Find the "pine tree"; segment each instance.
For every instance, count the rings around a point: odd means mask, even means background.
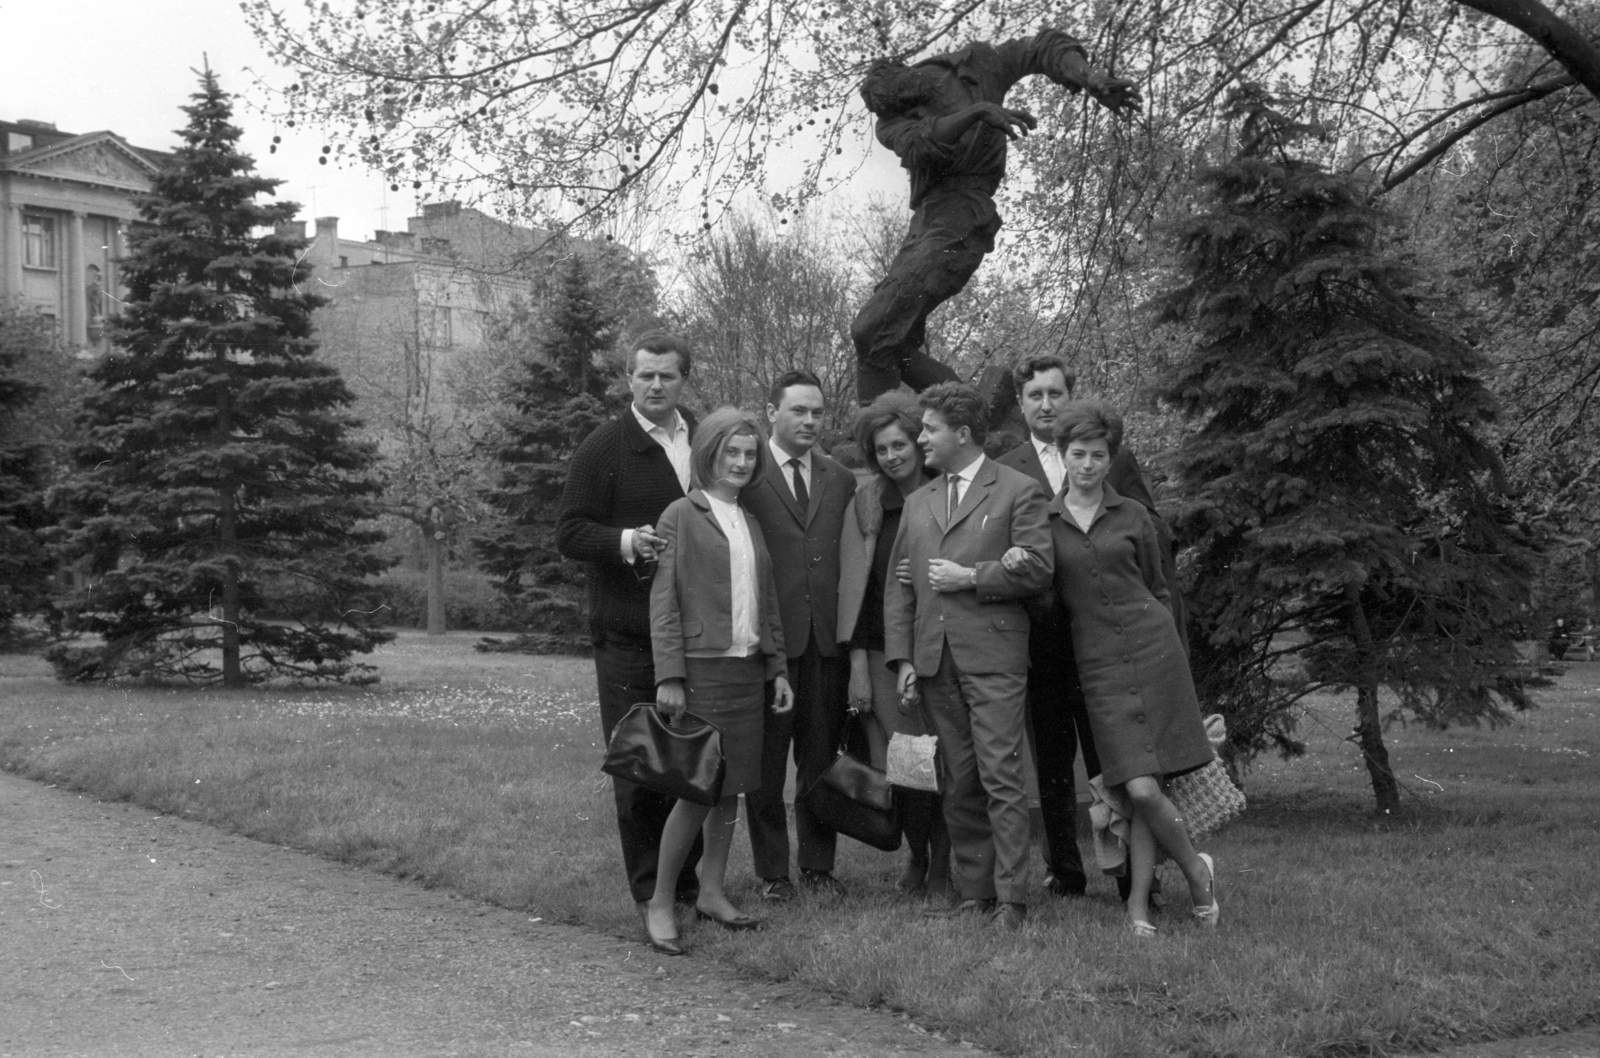
[[[293,218],[296,204],[257,204],[281,182],[254,175],[254,161],[238,151],[230,98],[206,69],[171,165],[156,176],[130,231],[126,309],[111,330],[116,349],[93,368],[75,459],[79,470],[53,497],[64,519],[59,552],[87,575],[84,588],[63,602],[68,629],[100,637],[99,645],[60,645],[48,654],[62,678],[86,680],[145,675],[236,686],[277,676],[371,683],[372,668],[349,660],[390,637],[364,620],[363,580],[387,565],[370,550],[382,535],[366,524],[375,515],[371,449],[351,441],[350,392],[336,370],[314,358],[311,312],[324,300],[308,292],[303,240],[256,232]],[[263,618],[264,608],[292,598],[299,627]]]
[[[599,297],[592,271],[581,252],[572,253],[561,262],[538,337],[514,381],[511,401],[513,412],[505,424],[506,442],[497,454],[503,466],[499,483],[487,499],[503,515],[499,526],[476,540],[481,568],[492,575],[518,612],[527,632],[571,634],[581,627],[582,574],[563,559],[555,544],[556,515],[570,460],[580,443],[607,417],[606,376],[595,363],[614,347],[622,320]]]
[[[1244,139],[1239,155],[1203,176],[1203,207],[1179,229],[1182,281],[1156,302],[1163,320],[1190,324],[1196,339],[1161,383],[1158,395],[1182,412],[1192,427],[1172,462],[1187,497],[1178,532],[1192,547],[1193,661],[1203,697],[1227,714],[1240,748],[1297,748],[1289,706],[1315,688],[1355,690],[1357,723],[1351,739],[1361,749],[1380,811],[1398,808],[1399,790],[1381,734],[1387,720],[1403,714],[1433,725],[1505,721],[1505,707],[1527,708],[1531,672],[1513,642],[1519,607],[1528,597],[1534,547],[1511,517],[1501,463],[1482,437],[1497,409],[1480,376],[1486,360],[1422,310],[1409,272],[1382,244],[1383,217],[1369,203],[1360,179],[1327,171],[1292,154],[1295,141],[1316,131],[1275,112],[1266,94],[1247,88],[1234,100]],[[1300,661],[1305,679],[1285,679],[1285,662]],[[1395,695],[1385,713],[1380,688]]]
[[[29,379],[23,369],[25,359],[48,355],[54,352],[42,318],[17,306],[4,305],[0,307],[0,640],[8,636],[15,616],[36,609],[38,601],[48,595],[50,566],[45,556],[41,534],[46,524],[41,445],[29,438],[19,422],[19,415],[44,389]]]

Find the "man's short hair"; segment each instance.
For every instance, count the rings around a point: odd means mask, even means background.
[[[987,439],[987,403],[973,386],[951,381],[937,384],[922,392],[919,399],[920,406],[924,409],[938,412],[952,431],[964,426],[970,430],[973,442],[980,445]]]
[[[1035,375],[1055,369],[1062,372],[1069,397],[1074,389],[1076,378],[1075,372],[1057,355],[1029,357],[1020,361],[1013,368],[1012,375],[1016,390],[1019,396],[1026,385]]]
[[[1118,453],[1124,430],[1123,420],[1109,404],[1096,400],[1080,400],[1071,402],[1062,409],[1055,424],[1054,433],[1057,445],[1064,448],[1072,442],[1106,439],[1109,454],[1114,456]]]
[[[869,405],[858,412],[854,428],[854,440],[868,468],[876,474],[883,474],[876,455],[874,441],[875,434],[889,425],[899,425],[914,446],[921,430],[919,405],[915,397],[898,389],[884,392]]]
[[[686,377],[690,374],[692,363],[692,355],[690,347],[685,339],[665,331],[652,331],[642,335],[634,341],[626,359],[626,370],[630,376],[636,368],[636,354],[640,351],[646,351],[657,355],[676,354],[680,373]]]
[[[914,68],[895,60],[881,58],[873,62],[859,89],[862,98],[869,111],[879,118],[892,118],[928,101],[932,95],[932,87]]]
[[[787,389],[797,386],[812,386],[822,391],[821,380],[813,372],[803,369],[790,369],[779,376],[771,385],[768,396],[768,403],[775,408],[780,406]]]
[[[722,406],[707,415],[698,423],[691,444],[691,477],[693,486],[704,490],[717,481],[717,463],[728,439],[749,433],[756,439],[755,462],[751,482],[758,481],[764,470],[767,449],[760,426],[753,415],[736,407]]]

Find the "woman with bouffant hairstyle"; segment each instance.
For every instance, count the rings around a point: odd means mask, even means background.
[[[887,741],[893,734],[926,735],[935,733],[919,701],[901,709],[894,676],[885,660],[883,606],[889,556],[900,523],[905,497],[930,480],[916,439],[921,430],[921,408],[913,394],[891,390],[858,413],[854,439],[873,475],[858,488],[841,533],[838,636],[850,660],[848,702],[863,718],[874,767],[884,768]],[[896,886],[904,893],[949,896],[950,843],[937,793],[895,787],[896,811],[909,848],[909,861]]]

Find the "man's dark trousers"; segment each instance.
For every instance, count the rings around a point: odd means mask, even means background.
[[[1026,698],[1028,723],[1037,772],[1044,837],[1044,860],[1057,885],[1070,892],[1083,892],[1087,880],[1077,841],[1077,803],[1074,762],[1081,743],[1088,775],[1095,775],[1099,770],[1071,640],[1070,620],[1060,601],[1052,597],[1048,613],[1036,617],[1030,638],[1030,665]]]
[[[616,777],[612,778],[625,869],[634,901],[648,901],[655,891],[660,835],[676,800]],[[594,654],[602,724],[607,744],[617,724],[635,703],[655,701],[656,686],[650,641],[611,632],[596,640]],[[702,850],[702,840],[698,835],[678,879],[676,890],[681,901],[692,901],[699,889],[696,869]]]
[[[755,873],[759,878],[785,877],[789,871],[789,847],[783,786],[792,739],[797,776],[795,826],[799,869],[833,871],[837,834],[817,819],[803,794],[831,763],[844,737],[845,711],[837,705],[846,699],[849,669],[847,656],[822,657],[813,637],[802,655],[787,660],[788,678],[795,693],[796,707],[787,715],[766,714],[763,743],[762,788],[745,796]]]

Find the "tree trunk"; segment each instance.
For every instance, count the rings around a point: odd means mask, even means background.
[[[223,685],[229,687],[242,687],[244,683],[241,666],[239,627],[239,572],[237,560],[236,512],[232,490],[224,488],[221,498],[219,524],[219,537],[225,561],[222,591],[222,663]]]
[[[1379,684],[1374,668],[1376,647],[1360,596],[1359,586],[1349,585],[1346,590],[1351,628],[1360,658],[1360,673],[1357,683],[1357,721],[1354,740],[1361,752],[1370,777],[1378,811],[1389,815],[1399,809],[1399,790],[1383,740],[1378,698]]]
[[[446,545],[441,531],[431,525],[426,531],[426,539],[428,564],[427,613],[427,634],[432,635],[443,635],[446,631],[445,588],[444,571]]]
[[[1399,788],[1391,767],[1382,735],[1381,720],[1378,704],[1378,688],[1374,685],[1358,686],[1356,742],[1362,753],[1374,791],[1376,806],[1380,813],[1389,814],[1399,810]]]

